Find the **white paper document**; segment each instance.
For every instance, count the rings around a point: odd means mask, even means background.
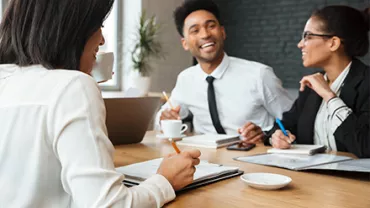
[[[370,173],[370,159],[353,159],[355,160],[351,160],[335,163],[333,163],[315,166],[308,168],[305,169],[313,169],[332,170],[344,171],[355,172],[363,172]]]
[[[311,167],[330,163],[334,163],[348,160],[352,160],[352,158],[344,156],[339,156],[328,154],[318,154],[310,156],[311,155],[304,155],[296,154],[298,155],[290,154],[262,154],[258,155],[234,158],[237,160],[257,164],[271,166],[280,167],[295,170],[309,169]]]

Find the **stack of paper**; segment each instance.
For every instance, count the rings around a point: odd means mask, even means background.
[[[238,167],[224,166],[217,164],[209,163],[206,161],[201,161],[199,165],[195,166],[197,171],[194,174],[194,180],[192,184],[199,185],[199,183],[204,182],[206,183],[200,185],[208,184],[207,181],[215,182],[221,180],[242,174]],[[125,175],[124,183],[130,186],[139,184],[157,173],[157,171],[161,163],[163,158],[159,158],[157,159],[151,160],[126,166],[116,168],[117,171]]]
[[[327,148],[323,145],[292,145],[290,149],[282,149],[272,148],[267,150],[267,153],[273,153],[290,154],[299,154],[312,155],[318,153],[324,152],[326,149]]]
[[[208,134],[205,134],[201,135],[197,135],[183,138],[182,141],[177,142],[177,144],[182,145],[210,148],[217,148],[221,147],[226,146],[240,142],[240,140],[239,135],[220,135],[222,134],[214,135]]]

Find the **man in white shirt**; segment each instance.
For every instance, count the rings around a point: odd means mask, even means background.
[[[170,101],[175,108],[171,110],[167,102],[157,114],[157,125],[160,125],[160,120],[173,119],[184,119],[191,115],[195,133],[208,133],[231,134],[240,133],[248,143],[256,143],[262,138],[263,134],[262,130],[268,130],[273,126],[274,118],[281,118],[283,112],[291,107],[293,100],[289,97],[287,92],[282,86],[280,81],[274,73],[271,67],[258,63],[228,56],[224,51],[224,41],[226,37],[224,27],[219,24],[219,11],[216,4],[211,1],[190,0],[185,2],[173,12],[178,31],[182,37],[181,41],[183,48],[191,53],[195,57],[199,64],[182,71],[178,77],[176,85],[171,94]]]

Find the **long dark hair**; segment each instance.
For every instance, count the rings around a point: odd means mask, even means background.
[[[90,36],[101,27],[105,19],[113,6],[114,0],[11,0],[6,10],[0,25],[0,64],[16,64],[22,66],[26,66],[36,64],[40,64],[49,69],[60,68],[79,70],[80,60],[85,45]]]
[[[323,27],[321,28],[322,32],[336,36],[343,40],[344,49],[346,54],[351,57],[362,56],[366,55],[369,49],[369,38],[368,34],[369,30],[369,8],[368,8],[362,12],[356,9],[347,6],[337,5],[332,6],[328,6],[321,9],[313,12],[312,17],[315,17],[322,21]]]

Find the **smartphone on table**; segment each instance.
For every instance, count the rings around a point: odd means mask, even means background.
[[[239,143],[235,144],[234,144],[227,147],[227,150],[233,150],[244,151],[248,151],[252,149],[257,145],[254,144]]]

